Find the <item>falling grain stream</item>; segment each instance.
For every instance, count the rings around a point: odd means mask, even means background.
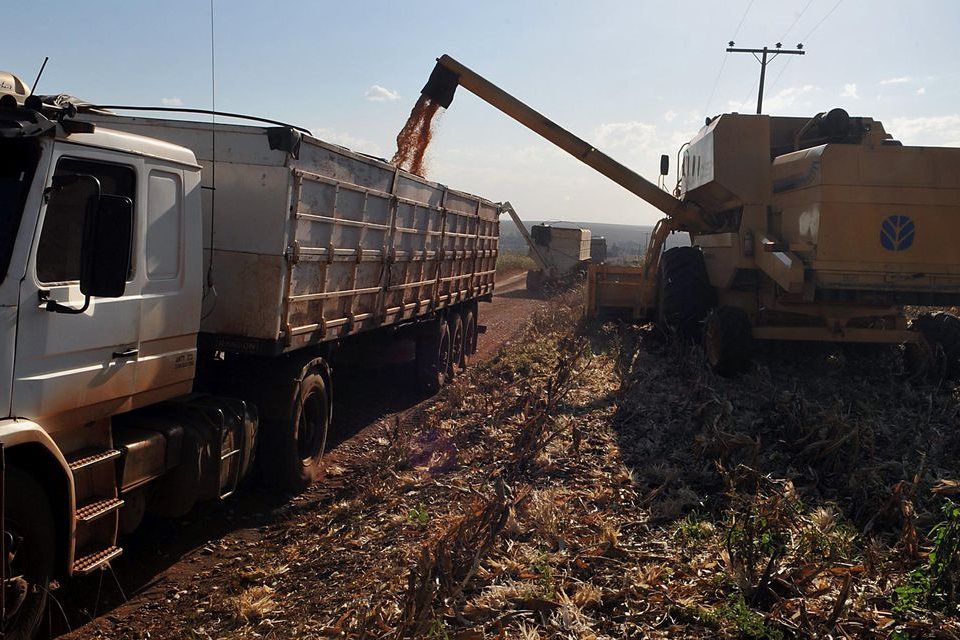
[[[424,156],[432,138],[433,120],[440,108],[440,104],[435,102],[425,95],[421,95],[411,112],[409,117],[397,137],[397,151],[392,160],[392,164],[424,178],[425,174]]]

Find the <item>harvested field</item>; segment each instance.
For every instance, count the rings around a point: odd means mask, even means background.
[[[710,374],[698,349],[664,341],[650,327],[582,326],[577,292],[536,311],[523,334],[495,359],[463,374],[431,402],[385,426],[362,449],[327,471],[338,482],[328,491],[291,504],[250,537],[217,542],[218,562],[125,617],[99,618],[75,637],[146,638],[478,638],[803,637],[960,637],[956,605],[960,512],[948,498],[959,490],[956,462],[960,453],[958,388],[942,380],[904,379],[897,354],[787,345],[764,352],[753,372],[733,381]]]

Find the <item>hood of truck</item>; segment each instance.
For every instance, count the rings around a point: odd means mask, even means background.
[[[16,332],[17,306],[0,305],[0,417],[10,417],[11,399]]]

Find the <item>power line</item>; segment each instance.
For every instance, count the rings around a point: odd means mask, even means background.
[[[798,14],[790,25],[781,37],[780,39],[783,41],[793,28],[799,21],[809,8],[813,1],[814,0],[808,0],[806,4],[799,14]]]
[[[741,18],[735,31],[732,39],[735,40],[744,21],[751,7],[755,0],[750,0]]]
[[[836,9],[842,4],[843,0],[839,0],[830,11],[819,21],[802,40],[804,42],[808,42],[813,33],[817,30]],[[787,60],[786,64],[781,69],[777,76],[770,86],[771,89],[776,86],[784,72],[785,72],[793,60],[792,58]],[[808,4],[801,13],[801,16],[812,3],[812,0],[809,0]],[[799,21],[799,15],[797,19]]]
[[[838,7],[842,4],[843,0],[838,0],[836,4],[811,30],[803,39],[803,41],[808,41],[812,34],[834,13]]]
[[[718,85],[729,54],[726,53],[722,60],[721,65],[714,82],[706,104],[703,111],[705,115],[709,115],[708,111]],[[735,40],[755,0],[750,0],[747,5],[735,30],[731,41]]]

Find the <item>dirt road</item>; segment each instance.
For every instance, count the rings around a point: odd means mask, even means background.
[[[112,570],[72,581],[53,591],[54,601],[45,633],[48,637],[71,638],[111,637],[115,630],[124,628],[124,620],[178,599],[188,583],[240,549],[256,545],[261,530],[317,505],[342,486],[340,470],[351,465],[351,460],[366,455],[373,440],[382,437],[384,427],[407,418],[431,403],[413,386],[409,363],[372,371],[341,368],[335,373],[335,425],[332,448],[325,461],[330,471],[325,479],[294,500],[282,501],[251,486],[225,502],[201,505],[185,518],[174,520],[153,519],[145,523],[134,535],[122,541],[125,551]],[[524,289],[524,273],[500,278],[492,303],[480,305],[480,320],[487,330],[480,338],[474,363],[490,359],[515,335],[524,320],[544,301],[530,298]],[[369,389],[382,389],[382,393],[370,393]]]

